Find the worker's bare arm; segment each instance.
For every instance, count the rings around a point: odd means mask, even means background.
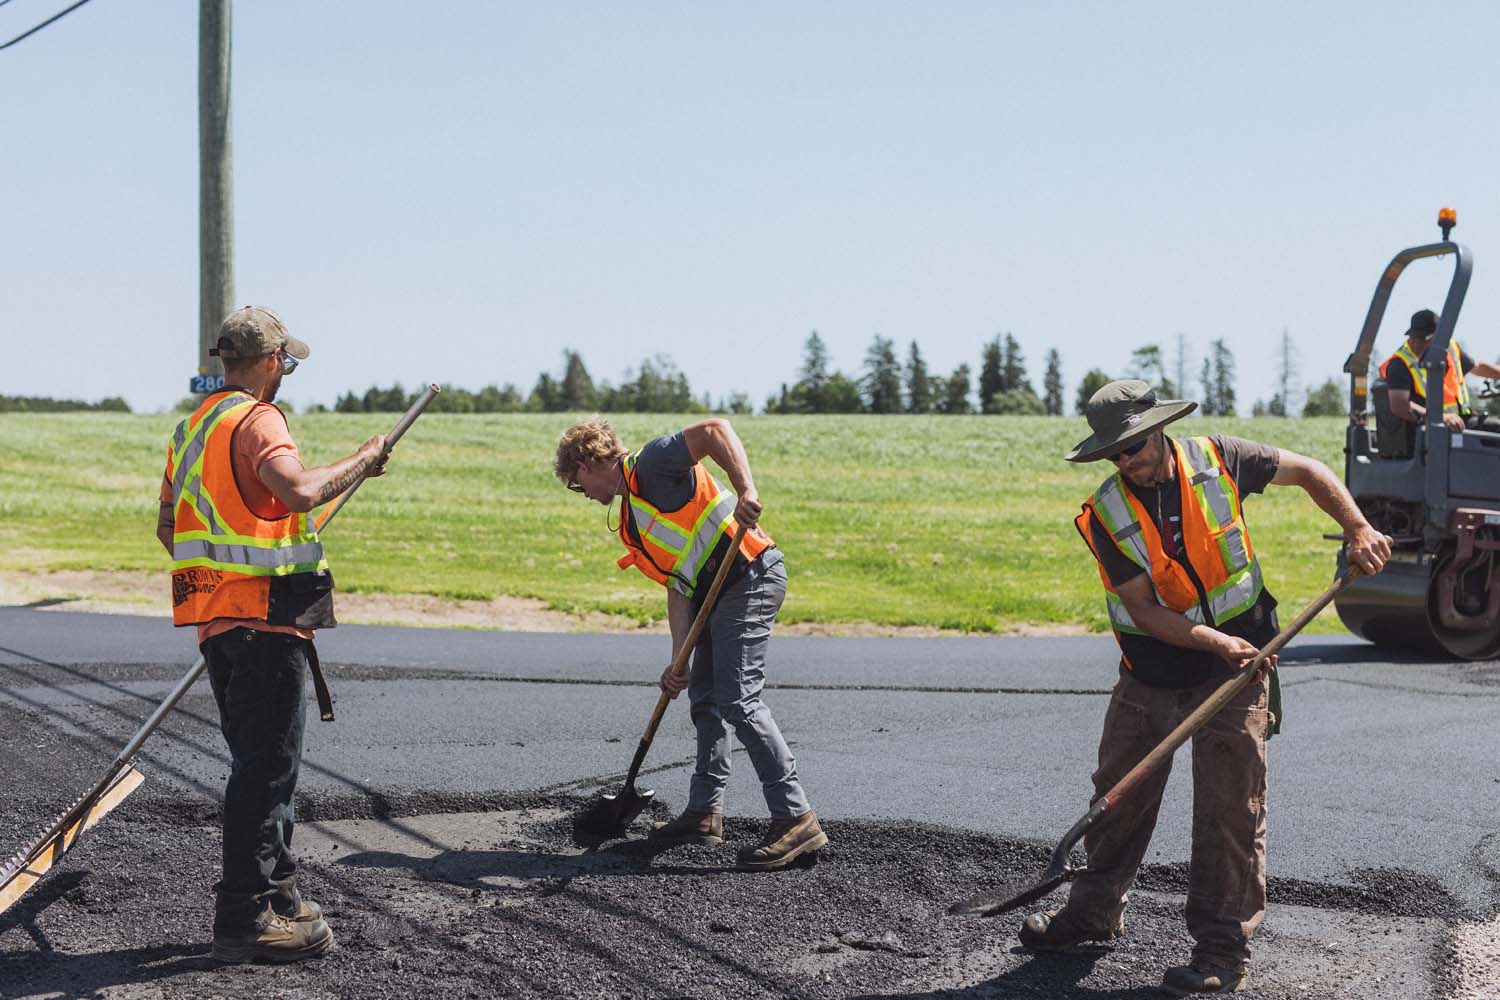
[[[1414,423],[1421,423],[1425,416],[1425,408],[1412,401],[1410,391],[1406,389],[1391,389],[1388,393],[1388,401],[1393,415],[1402,420]]]
[[[173,542],[175,523],[175,518],[173,506],[170,502],[161,502],[159,506],[159,514],[156,535],[166,550],[169,556],[173,554]]]
[[[1339,525],[1348,540],[1350,563],[1366,573],[1378,573],[1390,556],[1390,541],[1369,524],[1346,487],[1325,464],[1317,460],[1280,448],[1278,469],[1271,481],[1272,485],[1301,487],[1313,501]]]
[[[738,497],[735,516],[738,521],[752,528],[757,525],[762,508],[751,474],[748,460],[741,441],[729,422],[722,418],[712,418],[684,428],[683,433],[685,442],[694,460],[699,461],[706,457],[711,459],[723,469]]]
[[[1500,366],[1490,362],[1481,361],[1474,364],[1468,374],[1474,375],[1486,379],[1500,379]]]
[[[674,662],[692,626],[693,614],[691,600],[670,587],[667,590],[668,612],[668,620],[672,638],[672,658]],[[674,700],[687,686],[688,678],[674,674],[670,664],[663,672],[659,685]]]
[[[258,471],[259,478],[273,495],[294,512],[307,512],[330,501],[351,487],[362,478],[381,475],[385,471],[381,459],[385,441],[382,435],[367,440],[356,453],[328,465],[307,469],[293,454],[276,456],[262,463]]]
[[[1157,600],[1148,574],[1142,573],[1120,585],[1116,592],[1136,625],[1154,638],[1172,645],[1217,654],[1237,668],[1244,666],[1258,653],[1257,648],[1245,639],[1229,635],[1209,626],[1191,621],[1187,617],[1160,604]]]

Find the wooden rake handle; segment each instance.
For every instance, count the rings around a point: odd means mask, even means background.
[[[1339,592],[1363,573],[1359,568],[1351,566],[1344,575],[1338,578],[1317,598],[1260,650],[1256,656],[1232,678],[1224,683],[1152,750],[1095,804],[1101,813],[1114,806],[1143,780],[1174,754],[1176,750],[1240,693],[1256,676],[1269,657],[1275,655],[1330,603]]]
[[[671,671],[681,677],[686,674],[692,652],[713,608],[730,568],[738,554],[742,543],[748,532],[748,525],[740,523],[729,548],[717,569],[702,605],[696,616],[684,641],[678,650],[671,664]],[[639,751],[631,769],[631,778],[637,772],[646,749],[652,741],[662,718],[672,698],[663,690],[644,733]]]

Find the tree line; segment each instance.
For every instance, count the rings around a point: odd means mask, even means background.
[[[93,411],[130,413],[130,408],[122,397],[108,397],[95,402],[47,397],[0,395],[0,412],[64,412]]]

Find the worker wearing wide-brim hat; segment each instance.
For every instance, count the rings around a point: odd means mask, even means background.
[[[1162,399],[1142,380],[1121,380],[1105,385],[1088,401],[1086,415],[1092,433],[1065,457],[1074,462],[1110,461],[1115,469],[1085,501],[1074,523],[1098,564],[1108,615],[1123,654],[1099,744],[1099,765],[1093,776],[1096,796],[1111,788],[1234,672],[1245,667],[1276,633],[1275,600],[1266,588],[1241,504],[1270,485],[1299,485],[1340,527],[1348,540],[1349,563],[1376,573],[1389,556],[1389,543],[1365,519],[1345,487],[1322,462],[1282,449],[1224,435],[1172,437],[1165,429],[1197,408],[1192,401]],[[1194,945],[1190,964],[1167,969],[1162,986],[1172,996],[1241,989],[1247,978],[1251,939],[1265,916],[1266,740],[1281,722],[1269,669],[1193,736],[1194,811],[1186,920]],[[1123,931],[1128,891],[1149,844],[1171,765],[1167,761],[1084,836],[1089,865],[1074,881],[1064,909],[1028,915],[1020,931],[1021,944],[1039,951],[1061,950],[1084,941],[1112,939]]]

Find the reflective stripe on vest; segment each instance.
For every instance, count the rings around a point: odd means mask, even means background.
[[[1454,412],[1466,417],[1471,411],[1470,393],[1462,369],[1462,352],[1456,340],[1450,340],[1446,369],[1444,375],[1443,412]],[[1408,368],[1417,392],[1426,400],[1430,398],[1426,383],[1426,371],[1420,366],[1420,360],[1410,347],[1409,341],[1403,340],[1397,350],[1381,367],[1381,376],[1388,379],[1388,369],[1391,363],[1398,360]]]
[[[627,517],[640,539],[640,546],[633,543],[624,517],[618,535],[628,551],[617,563],[622,568],[636,567],[647,576],[689,598],[693,596],[697,578],[723,536],[738,529],[733,514],[737,501],[735,493],[712,478],[700,462],[693,466],[694,495],[679,511],[663,512],[638,494],[635,470],[636,455],[626,455],[622,467],[627,488]],[[747,559],[754,559],[771,544],[769,538],[757,530],[747,534],[740,547]]]
[[[1172,441],[1177,453],[1179,489],[1191,495],[1182,499],[1185,555],[1194,551],[1188,543],[1204,537],[1212,539],[1216,565],[1192,565],[1207,590],[1204,595],[1213,624],[1221,624],[1251,609],[1263,590],[1262,570],[1252,554],[1236,488],[1228,477],[1215,448],[1206,437]],[[1207,624],[1200,601],[1176,580],[1161,579],[1162,572],[1179,572],[1165,552],[1151,552],[1151,541],[1161,544],[1155,528],[1148,535],[1137,513],[1137,501],[1127,494],[1122,474],[1118,471],[1098,488],[1079,516],[1079,527],[1088,540],[1086,519],[1092,510],[1124,556],[1152,575],[1153,592],[1158,602],[1198,624]],[[1105,582],[1107,614],[1115,631],[1144,635],[1148,634],[1134,623],[1100,566],[1101,577]],[[1163,598],[1163,591],[1180,595],[1173,602]]]

